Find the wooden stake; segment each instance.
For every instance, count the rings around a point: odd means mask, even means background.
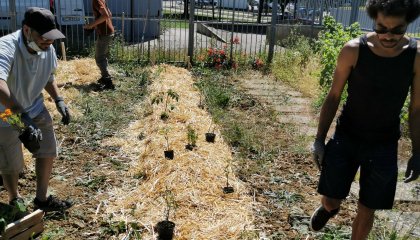
[[[64,61],[66,61],[66,56],[65,43],[63,42],[60,43],[61,47],[61,51],[62,55]]]

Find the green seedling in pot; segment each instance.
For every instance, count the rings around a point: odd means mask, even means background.
[[[190,125],[188,125],[187,130],[187,134],[188,144],[186,145],[186,149],[191,150],[192,150],[196,147],[196,143],[198,138],[197,134],[194,128]]]

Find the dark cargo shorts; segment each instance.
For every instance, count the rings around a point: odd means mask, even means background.
[[[341,133],[336,133],[332,139],[327,143],[325,155],[318,187],[318,192],[325,196],[336,199],[344,199],[348,196],[352,183],[360,166],[360,182],[359,201],[368,208],[375,209],[391,209],[393,205],[396,188],[398,173],[397,157],[398,153],[398,141],[370,143],[351,138],[345,134]]]

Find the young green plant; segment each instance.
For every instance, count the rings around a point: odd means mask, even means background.
[[[159,131],[164,136],[166,144],[166,151],[165,149],[164,154],[165,158],[172,159],[174,158],[174,152],[171,148],[170,150],[169,137],[170,128],[169,127],[165,127]]]
[[[160,92],[155,96],[152,99],[152,105],[154,104],[158,105],[163,102],[164,104],[164,110],[161,114],[160,118],[163,120],[165,120],[169,118],[168,109],[168,105],[171,99],[174,100],[176,100],[178,103],[179,97],[178,93],[177,93],[171,89],[170,89],[165,92]],[[173,110],[175,107],[174,105],[170,105],[169,111]]]
[[[196,131],[191,125],[188,125],[187,130],[187,134],[188,144],[186,146],[187,149],[192,150],[196,147],[196,143],[198,138]]]
[[[234,190],[232,186],[229,186],[229,176],[230,160],[228,160],[228,164],[226,165],[224,170],[226,178],[226,185],[223,189],[223,192],[226,194],[235,192],[234,191]]]
[[[173,193],[170,189],[166,188],[163,197],[165,201],[166,206],[165,211],[165,220],[168,221],[169,221],[170,214],[171,210],[174,217],[175,215],[175,211],[178,206],[175,200],[174,194]]]

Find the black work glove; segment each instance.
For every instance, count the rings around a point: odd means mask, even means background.
[[[68,125],[70,122],[71,117],[69,111],[68,107],[66,106],[62,97],[58,97],[55,101],[55,102],[57,109],[61,115],[62,117],[62,122],[64,125]]]
[[[25,148],[27,148],[32,154],[40,148],[40,143],[38,142],[42,141],[42,133],[41,131],[35,124],[29,116],[28,113],[22,113],[21,115],[21,119],[25,126],[25,128],[23,132],[19,135],[19,138],[23,144]]]
[[[413,154],[413,155],[409,160],[408,162],[404,180],[405,183],[407,183],[415,180],[419,177],[420,173],[420,154]]]
[[[325,152],[325,140],[322,140],[317,138],[314,143],[311,149],[312,153],[313,160],[319,170],[321,170]]]

